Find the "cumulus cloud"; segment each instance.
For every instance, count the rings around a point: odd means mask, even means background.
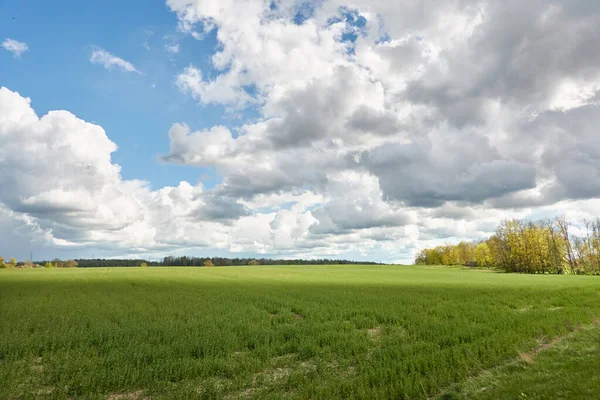
[[[413,221],[408,211],[400,209],[384,201],[376,177],[372,175],[353,171],[345,171],[329,175],[326,188],[327,200],[323,206],[314,210],[312,214],[318,222],[311,226],[311,232],[323,234],[382,227],[397,227],[409,224]]]
[[[600,34],[600,8],[592,0],[520,3],[514,2],[436,0],[432,2],[338,1],[311,2],[309,7],[294,1],[223,1],[218,8],[208,1],[167,0],[168,6],[177,14],[181,31],[215,30],[220,45],[211,60],[218,73],[208,81],[197,67],[190,66],[176,78],[181,89],[201,102],[256,108],[262,118],[241,126],[236,134],[219,127],[193,133],[175,125],[171,131],[171,152],[164,159],[190,165],[215,166],[224,178],[218,191],[247,199],[308,188],[327,200],[310,211],[315,220],[309,230],[312,235],[346,237],[347,233],[414,225],[415,214],[423,232],[444,232],[427,222],[479,218],[483,231],[474,223],[448,237],[476,235],[486,231],[493,222],[505,215],[527,215],[542,207],[600,197],[598,162],[599,143],[594,132],[600,113],[598,100],[600,59],[591,51]],[[372,193],[368,202],[363,193]]]
[[[117,68],[127,72],[134,72],[140,74],[142,73],[135,68],[132,63],[114,55],[103,49],[94,49],[90,57],[90,62],[94,64],[98,64],[102,65],[107,69]]]
[[[10,38],[6,38],[0,45],[4,49],[12,53],[14,58],[21,58],[21,55],[29,50],[27,43],[21,42]]]
[[[151,190],[147,182],[122,179],[119,165],[112,162],[111,155],[117,148],[100,126],[83,121],[67,111],[52,111],[41,117],[32,109],[30,99],[3,87],[0,91],[0,165],[0,226],[18,234],[24,249],[43,246],[59,249],[93,249],[116,254],[128,254],[156,252],[160,254],[187,248],[209,248],[223,251],[271,254],[290,251],[289,243],[301,243],[307,239],[308,227],[315,221],[307,208],[322,200],[319,196],[311,196],[310,191],[304,191],[275,200],[258,197],[245,203],[221,190],[206,190],[200,183],[194,186],[185,181],[176,186]],[[299,228],[292,230],[275,222],[289,219],[297,221]],[[294,207],[276,209],[280,200]],[[224,128],[214,128],[214,134],[230,133]],[[15,251],[2,245],[0,251]],[[2,241],[8,245],[12,240]]]
[[[219,198],[206,194],[201,186],[192,186],[185,181],[176,187],[167,187],[151,192],[146,182],[121,179],[120,166],[111,162],[111,155],[117,148],[101,127],[81,120],[67,111],[52,111],[39,118],[30,105],[30,100],[5,88],[0,88],[0,139],[3,145],[0,151],[0,184],[3,188],[0,197],[0,204],[15,215],[25,216],[29,225],[34,226],[44,235],[44,239],[58,245],[86,246],[91,245],[129,246],[142,249],[157,248],[193,243],[205,245],[212,243],[210,234],[196,234],[225,220],[247,215],[245,208],[233,199]],[[167,236],[170,231],[174,237]],[[176,241],[181,237],[182,243]]]
[[[597,215],[600,192],[600,143],[596,132],[600,116],[600,57],[592,50],[600,37],[600,8],[594,0],[516,2],[435,0],[431,1],[331,0],[310,2],[251,0],[167,0],[167,6],[176,14],[180,30],[200,39],[213,29],[218,43],[211,57],[210,72],[191,63],[174,78],[179,91],[202,104],[213,104],[238,111],[250,108],[254,117],[235,126],[214,126],[198,130],[178,122],[169,130],[170,148],[161,158],[165,162],[215,168],[222,181],[212,189],[186,183],[153,191],[143,182],[123,180],[110,155],[116,147],[99,127],[84,122],[62,110],[38,118],[25,99],[13,93],[0,115],[0,125],[9,130],[16,149],[59,149],[67,153],[48,152],[47,158],[55,157],[47,183],[35,181],[39,157],[10,158],[17,171],[2,178],[13,194],[1,193],[0,200],[10,212],[25,216],[48,237],[78,245],[107,244],[142,250],[205,247],[283,256],[327,256],[355,254],[380,260],[409,260],[421,246],[490,235],[499,221],[512,217],[547,217],[559,212],[580,217]],[[77,139],[94,148],[95,156],[81,157]],[[135,71],[134,66],[120,59],[102,64]],[[24,145],[18,132],[28,132],[32,139]],[[14,156],[6,150],[0,159]],[[107,52],[100,59],[114,60]],[[62,173],[72,178],[56,180]]]
[[[229,75],[220,75],[215,81],[205,81],[202,76],[202,72],[197,67],[189,66],[182,73],[177,76],[177,85],[182,92],[191,94],[196,99],[205,104],[229,104],[239,106],[243,106],[250,102],[251,98],[239,84]]]

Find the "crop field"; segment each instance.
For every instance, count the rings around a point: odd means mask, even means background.
[[[141,268],[0,270],[0,398],[119,399],[225,398],[310,399],[541,398],[581,398],[600,391],[600,326],[600,278],[587,276],[523,275],[454,268],[352,265],[348,266],[228,267],[220,268]]]

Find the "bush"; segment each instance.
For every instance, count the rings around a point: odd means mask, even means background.
[[[212,267],[214,266],[214,262],[213,264],[212,260],[207,260],[204,262],[204,266],[207,267]]]
[[[142,268],[146,268],[148,267],[147,263],[143,262],[142,262],[140,266]]]

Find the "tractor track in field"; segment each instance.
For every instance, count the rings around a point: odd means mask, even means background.
[[[554,347],[558,344],[575,336],[585,330],[594,328],[600,326],[600,318],[593,318],[591,323],[584,325],[580,324],[571,331],[563,335],[554,338],[547,342],[539,344],[531,350],[527,352],[518,351],[516,357],[506,362],[487,369],[482,370],[477,374],[467,378],[465,381],[455,383],[448,386],[434,395],[427,397],[428,400],[443,399],[445,395],[449,392],[451,388],[460,383],[471,380],[476,380],[486,375],[491,373],[492,370],[502,368],[522,362],[531,365],[535,362],[535,357],[542,352],[550,349]]]

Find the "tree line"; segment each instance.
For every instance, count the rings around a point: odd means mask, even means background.
[[[7,263],[4,258],[0,255],[0,268],[74,268],[78,267],[78,262],[72,259],[64,261],[59,259],[55,259],[51,261],[43,261],[33,262],[29,260],[23,262],[19,262],[14,258],[10,258],[9,262]]]
[[[203,266],[208,261],[212,261],[214,266],[233,266],[256,265],[325,265],[356,264],[378,264],[374,262],[354,261],[347,260],[325,259],[303,260],[305,259],[276,259],[262,258],[258,259],[254,258],[236,258],[214,257],[210,258],[202,257],[189,257],[185,256],[179,257],[173,257],[169,256],[164,258],[161,265],[166,266]]]
[[[477,267],[493,267],[502,269],[508,272],[564,274],[587,274],[600,275],[600,218],[592,221],[585,221],[581,227],[576,229],[563,217],[540,221],[506,220],[498,226],[495,234],[486,240],[471,242],[464,241],[454,245],[444,245],[419,251],[415,259],[415,264],[428,265],[461,265]]]
[[[326,264],[330,265],[335,264],[339,265],[352,264],[378,264],[374,262],[369,262],[328,259],[317,259],[313,260],[295,259],[290,260],[261,258],[262,259],[249,258],[199,257],[192,257],[184,256],[178,257],[168,256],[159,261],[150,261],[142,259],[81,259],[62,261],[58,259],[50,260],[17,262],[13,257],[7,264],[1,256],[0,259],[0,268],[20,267],[23,268],[68,268],[79,267],[83,268],[104,267],[177,266],[228,266],[281,265],[321,265]]]

